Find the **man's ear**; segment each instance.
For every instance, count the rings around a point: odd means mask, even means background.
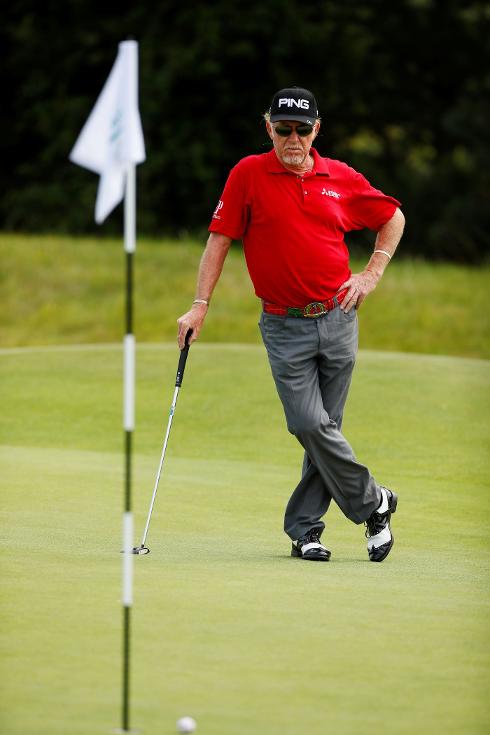
[[[272,129],[271,123],[268,121],[266,121],[266,126],[267,132],[272,141],[273,138]]]

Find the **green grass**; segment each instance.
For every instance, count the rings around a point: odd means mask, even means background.
[[[3,346],[118,342],[122,335],[124,256],[121,241],[66,237],[7,235],[0,235],[2,308],[0,312],[0,342]],[[490,307],[490,266],[466,267],[403,259],[403,242],[398,256],[394,259],[377,289],[362,306],[360,343],[362,348],[490,358],[490,334],[488,314]],[[187,310],[194,295],[197,269],[204,243],[141,240],[138,244],[135,261],[136,283],[135,330],[139,341],[160,342],[175,339],[177,317]],[[236,245],[227,259],[202,336],[203,341],[259,343],[257,326],[260,305],[254,294],[245,265],[241,247]],[[353,271],[361,270],[368,258],[367,252],[366,257],[352,261]]]
[[[362,531],[333,508],[328,515],[326,537],[333,554],[332,563],[315,565],[289,558],[289,545],[281,530],[283,508],[299,474],[301,450],[286,430],[262,346],[198,343],[192,348],[174,422],[149,539],[152,554],[135,559],[135,602],[133,610],[133,724],[149,735],[173,734],[176,718],[187,713],[197,718],[199,735],[380,735],[484,735],[490,727],[488,708],[488,424],[490,363],[479,360],[361,351],[343,426],[360,459],[367,462],[378,478],[399,491],[399,508],[393,522],[396,544],[390,557],[381,566],[368,563]],[[121,352],[120,346],[6,350],[0,353],[2,415],[0,429],[2,517],[0,661],[1,735],[84,735],[108,732],[119,725],[121,625],[119,548],[123,490]],[[160,454],[178,356],[174,344],[138,346],[134,484],[137,536],[143,527]]]

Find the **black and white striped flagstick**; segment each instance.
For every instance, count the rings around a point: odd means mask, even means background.
[[[138,106],[138,44],[132,39],[119,44],[118,55],[102,91],[69,156],[71,161],[99,174],[100,178],[95,210],[95,220],[100,225],[121,200],[120,183],[124,184],[124,246],[126,261],[126,331],[123,344],[124,364],[123,426],[125,434],[125,478],[123,528],[123,570],[122,593],[123,617],[123,657],[122,728],[115,732],[130,733],[130,628],[133,593],[133,522],[131,496],[132,454],[132,438],[135,422],[135,339],[133,333],[133,260],[136,244],[136,164],[145,161],[145,148]]]
[[[124,214],[124,245],[126,261],[126,333],[124,337],[124,405],[125,469],[123,528],[123,574],[122,589],[123,625],[122,709],[121,732],[130,732],[130,677],[131,611],[133,599],[133,545],[132,482],[132,439],[135,423],[135,338],[133,332],[133,261],[136,245],[136,183],[135,164],[128,165],[126,176]]]

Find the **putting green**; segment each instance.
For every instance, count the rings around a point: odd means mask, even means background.
[[[149,537],[150,556],[136,557],[133,617],[132,724],[149,735],[173,734],[177,717],[188,714],[197,719],[199,735],[380,735],[482,734],[488,732],[488,433],[490,362],[392,353],[360,352],[343,427],[360,460],[367,462],[378,479],[399,492],[399,509],[394,519],[395,549],[383,565],[368,563],[362,528],[349,523],[335,507],[328,514],[325,538],[332,551],[332,563],[314,564],[291,559],[282,527],[283,507],[298,477],[302,451],[287,431],[263,350],[260,346],[197,344],[192,348],[176,412]],[[78,735],[106,733],[119,726],[121,642],[120,558],[123,475],[121,348],[111,346],[0,350],[2,539],[1,651],[2,735]],[[137,355],[137,405],[134,474],[134,510],[138,542],[145,520],[168,417],[178,356],[175,345],[139,345]]]

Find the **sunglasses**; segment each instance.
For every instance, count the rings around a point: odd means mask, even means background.
[[[308,124],[298,125],[294,130],[301,137],[305,137],[309,135],[313,132],[313,126]],[[285,125],[277,125],[274,129],[275,133],[282,137],[287,137],[291,135],[294,129]]]

